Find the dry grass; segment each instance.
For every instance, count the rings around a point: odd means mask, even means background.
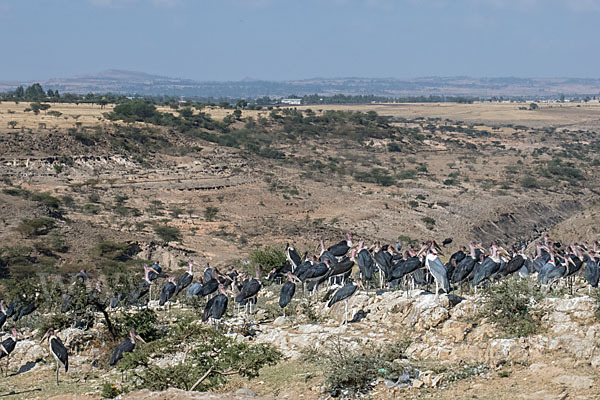
[[[24,112],[25,109],[29,107],[30,102],[19,102],[19,105],[12,102],[2,102],[0,105],[0,129],[4,130],[6,129],[11,130],[8,126],[8,121],[17,121],[16,129],[24,128],[27,129],[38,129],[40,123],[46,124],[46,129],[65,129],[75,127],[77,122],[81,122],[83,126],[94,126],[104,119],[102,115],[105,112],[110,112],[114,106],[108,104],[103,110],[99,105],[83,104],[78,105],[69,103],[66,104],[60,103],[55,104],[51,103],[51,108],[47,111],[57,111],[63,114],[57,118],[42,111],[37,116],[31,112]]]

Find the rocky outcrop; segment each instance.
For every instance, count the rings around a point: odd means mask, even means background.
[[[486,364],[492,367],[497,367],[503,364],[527,364],[539,360],[553,352],[560,352],[579,360],[584,360],[595,366],[600,366],[600,352],[597,345],[600,339],[600,325],[594,316],[598,304],[591,297],[548,298],[535,306],[542,313],[540,334],[519,338],[498,338],[498,329],[484,319],[475,321],[474,317],[481,305],[481,299],[477,297],[464,298],[442,295],[437,298],[428,292],[416,291],[408,293],[396,291],[376,295],[361,293],[350,298],[348,309],[350,318],[362,309],[366,314],[364,320],[356,324],[338,325],[343,321],[345,305],[341,303],[336,304],[329,310],[320,305],[318,312],[327,321],[322,324],[306,324],[290,326],[288,320],[281,318],[260,332],[256,340],[274,344],[286,355],[293,358],[298,357],[304,348],[319,350],[333,340],[341,340],[357,348],[368,343],[380,344],[387,343],[401,336],[409,337],[412,341],[405,354],[415,359]]]

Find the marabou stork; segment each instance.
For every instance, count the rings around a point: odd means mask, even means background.
[[[260,279],[260,275],[261,267],[259,264],[256,269],[256,277],[247,281],[242,288],[238,294],[235,299],[236,303],[245,305],[246,313],[246,317],[247,319],[252,311],[252,305],[255,305],[257,300],[257,295],[260,290],[262,286]]]
[[[290,243],[286,244],[285,254],[287,259],[290,263],[292,272],[294,272],[297,267],[302,263],[302,260],[299,255],[297,251],[293,247],[289,246],[289,244]]]
[[[162,306],[172,299],[174,296],[176,292],[176,285],[175,278],[170,276],[168,282],[164,284],[161,290],[159,301],[159,305]]]
[[[326,308],[331,308],[334,304],[341,301],[345,301],[345,308],[344,321],[342,325],[347,323],[348,320],[347,316],[348,312],[348,301],[350,297],[356,293],[358,288],[363,288],[361,280],[356,280],[357,283],[349,282],[345,285],[337,290],[333,296],[329,301]]]
[[[11,331],[11,336],[1,342],[0,343],[0,359],[7,357],[5,376],[8,376],[9,361],[9,357],[15,348],[17,340],[17,331],[13,328]]]
[[[129,337],[119,344],[114,350],[108,365],[112,366],[116,365],[121,358],[122,358],[124,353],[132,352],[136,345],[136,341],[141,341],[139,342],[146,343],[140,336],[136,334],[135,330],[132,329],[130,332]]]
[[[520,270],[525,264],[528,259],[527,255],[524,252],[524,247],[520,252],[516,253],[513,248],[513,252],[515,253],[508,263],[507,262],[502,270],[498,271],[499,274],[503,276],[507,276],[512,274]]]
[[[393,256],[391,252],[391,246],[383,245],[380,250],[375,252],[373,257],[379,270],[380,274],[380,288],[383,288],[383,283],[389,279],[390,273],[392,269],[392,262]]]
[[[588,251],[584,256],[585,262],[585,266],[584,275],[586,280],[590,286],[590,287],[597,288],[599,283],[600,274],[599,263],[595,256],[594,252]],[[589,292],[589,286],[588,289]]]
[[[446,247],[446,245],[450,244],[454,241],[453,240],[452,238],[445,238],[442,243],[442,246]]]
[[[217,291],[220,283],[217,275],[215,269],[211,269],[209,274],[205,271],[203,275],[203,284],[201,288],[199,293],[200,297],[209,296]]]
[[[196,282],[195,282],[188,287],[187,291],[187,295],[190,296],[199,296],[203,287],[202,276],[199,276]]]
[[[331,271],[329,258],[324,258],[325,261],[313,265],[305,271],[302,275],[298,276],[301,281],[305,283],[309,283],[315,282],[312,288],[311,293],[315,293],[318,289],[318,285],[320,280],[327,277]],[[309,291],[310,291],[310,286],[308,287]]]
[[[499,270],[500,266],[500,257],[498,256],[496,243],[492,243],[492,245],[490,249],[491,253],[489,256],[484,259],[482,263],[476,265],[473,271],[473,287],[476,289],[478,285],[488,279]]]
[[[188,263],[188,270],[182,275],[178,278],[176,286],[176,290],[175,295],[179,294],[182,290],[186,288],[192,283],[193,279],[193,262],[191,259]]]
[[[0,300],[0,330],[6,321],[7,319],[6,311],[7,312],[6,304],[5,304],[4,300]]]
[[[150,268],[146,265],[144,265],[144,279],[140,283],[137,288],[132,291],[128,296],[129,305],[133,305],[137,304],[140,299],[147,294],[149,294],[151,290],[152,284],[149,278]]]
[[[352,249],[351,257],[344,257],[339,261],[335,264],[331,266],[329,275],[328,279],[330,285],[333,279],[333,284],[336,284],[336,280],[341,277],[341,285],[344,285],[344,281],[346,277],[352,269],[354,265],[354,261],[355,253],[356,249]]]
[[[440,260],[437,254],[435,247],[435,242],[430,242],[428,247],[428,251],[425,260],[425,264],[428,269],[430,273],[434,278],[436,286],[436,298],[440,297],[439,296],[439,288],[441,287],[447,295],[449,292],[449,283],[447,275],[447,271],[443,264]]]
[[[374,263],[373,258],[371,254],[368,249],[364,247],[362,240],[358,247],[358,252],[356,255],[356,261],[359,267],[360,274],[363,279],[367,282],[371,281],[373,277],[374,267]]]
[[[149,267],[149,280],[152,281],[156,280],[156,279],[165,277],[162,272],[162,268],[159,264],[159,261],[156,261],[153,265]]]
[[[352,233],[350,232],[348,233],[347,234],[347,239],[340,242],[334,245],[330,246],[327,250],[332,253],[335,257],[341,257],[347,254],[347,253],[352,246]]]
[[[223,284],[220,284],[218,288],[220,293],[216,296],[209,300],[206,305],[202,318],[202,321],[205,322],[211,319],[215,322],[215,328],[218,329],[219,322],[225,313],[227,309],[228,301],[228,297],[227,292]]]
[[[282,287],[280,292],[279,305],[284,311],[284,319],[285,317],[285,311],[287,306],[290,302],[295,294],[296,286],[294,281],[301,282],[298,278],[289,271],[287,275],[288,280]]]
[[[15,310],[15,312],[12,319],[16,322],[28,315],[34,312],[37,308],[37,300],[39,296],[39,292],[37,290],[33,299],[24,301],[20,304],[19,308]]]
[[[68,372],[68,353],[66,348],[60,339],[55,334],[54,329],[49,329],[42,338],[42,342],[46,337],[48,340],[49,352],[53,355],[56,361],[56,384],[59,385],[59,374],[60,364],[62,364],[65,370],[65,373]]]

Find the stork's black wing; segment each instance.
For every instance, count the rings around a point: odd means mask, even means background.
[[[236,297],[235,302],[241,303],[245,300],[254,297],[259,291],[261,287],[261,283],[256,279],[252,279],[245,284],[240,292]]]
[[[338,257],[344,256],[348,251],[350,248],[348,245],[346,240],[343,240],[336,244],[329,247],[327,250],[335,256]]]
[[[119,344],[115,349],[109,362],[109,365],[113,366],[117,364],[118,361],[122,358],[124,353],[131,352],[135,348],[135,344],[132,340],[128,338]]]
[[[200,295],[201,297],[206,296],[215,292],[218,288],[219,284],[218,280],[214,279],[211,279],[205,283],[202,287],[200,291]]]
[[[342,301],[350,297],[354,294],[357,289],[356,285],[352,283],[348,283],[337,291],[331,299],[328,304],[328,307],[330,307],[334,304],[340,301]]]
[[[295,283],[291,282],[288,281],[282,286],[280,294],[279,304],[281,308],[283,308],[287,306],[293,297],[295,293],[296,287]]]
[[[66,373],[68,370],[68,353],[66,348],[62,342],[59,338],[52,338],[50,341],[50,346],[51,350],[58,359],[64,366]]]
[[[177,281],[175,295],[176,295],[191,284],[194,277],[187,272],[186,272],[181,276],[179,277]]]
[[[373,259],[370,252],[366,249],[362,249],[357,256],[357,261],[359,269],[362,274],[363,278],[367,281],[371,280],[373,276],[374,265],[373,264]]]

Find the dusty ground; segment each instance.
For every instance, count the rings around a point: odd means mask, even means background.
[[[546,230],[562,242],[598,239],[598,198],[600,182],[596,163],[600,105],[541,105],[538,111],[518,110],[529,104],[423,104],[297,107],[301,109],[372,111],[395,118],[393,126],[420,131],[424,137],[418,140],[406,135],[401,152],[388,151],[388,139],[375,139],[366,145],[336,138],[326,143],[315,138],[299,144],[281,141],[277,148],[295,157],[282,160],[265,159],[244,151],[179,135],[164,128],[152,128],[174,145],[167,151],[145,147],[143,156],[121,150],[129,138],[117,142],[103,141],[128,125],[105,120],[101,115],[112,107],[53,104],[50,110],[63,113],[58,117],[23,112],[28,104],[1,103],[0,108],[0,190],[20,188],[35,192],[47,192],[61,200],[64,217],[55,229],[70,247],[67,252],[45,256],[38,250],[52,235],[31,238],[16,231],[24,219],[47,216],[49,212],[36,201],[0,191],[0,251],[20,252],[26,247],[35,261],[28,268],[69,273],[85,268],[100,277],[104,261],[95,254],[95,246],[102,241],[137,243],[143,250],[141,258],[161,260],[168,273],[179,272],[181,261],[190,257],[225,268],[236,265],[258,246],[268,244],[281,248],[289,241],[302,251],[314,252],[318,237],[337,242],[348,230],[370,242],[377,239],[388,241],[455,238],[447,253],[474,238],[485,241],[499,239],[505,247],[522,240],[533,240]],[[561,376],[592,376],[596,388],[598,372],[586,363],[560,354],[546,356],[543,368],[520,364],[454,383],[448,389],[394,392],[380,385],[372,395],[376,398],[541,399],[598,398],[595,391],[581,382],[566,382]],[[290,361],[264,371],[259,380],[234,380],[222,390],[229,393],[246,386],[265,397],[320,399],[322,377],[312,364]],[[98,379],[91,385],[69,376],[61,388],[55,390],[51,363],[34,376],[10,377],[5,380],[6,390],[21,393],[13,398],[44,398],[67,391],[74,393],[98,392]],[[413,170],[425,166],[427,170],[389,187],[355,180],[350,174],[341,174],[310,165],[314,159],[349,170],[368,170],[374,166],[389,170]],[[543,177],[539,171],[560,152],[585,175],[575,183]],[[157,236],[152,224],[165,224],[179,228],[183,239],[166,243]],[[458,131],[440,131],[446,118],[458,127],[491,132],[489,136],[468,135]],[[530,173],[545,184],[536,188],[526,188],[519,182]],[[100,138],[92,147],[74,139],[75,132]],[[243,111],[243,117],[268,118],[268,111]],[[204,110],[216,118],[224,118],[231,110]],[[205,215],[208,206],[219,210],[212,220]],[[549,127],[560,128],[551,134],[543,130]],[[17,121],[16,129],[8,127],[8,121]],[[34,388],[43,388],[43,392],[23,392]]]

